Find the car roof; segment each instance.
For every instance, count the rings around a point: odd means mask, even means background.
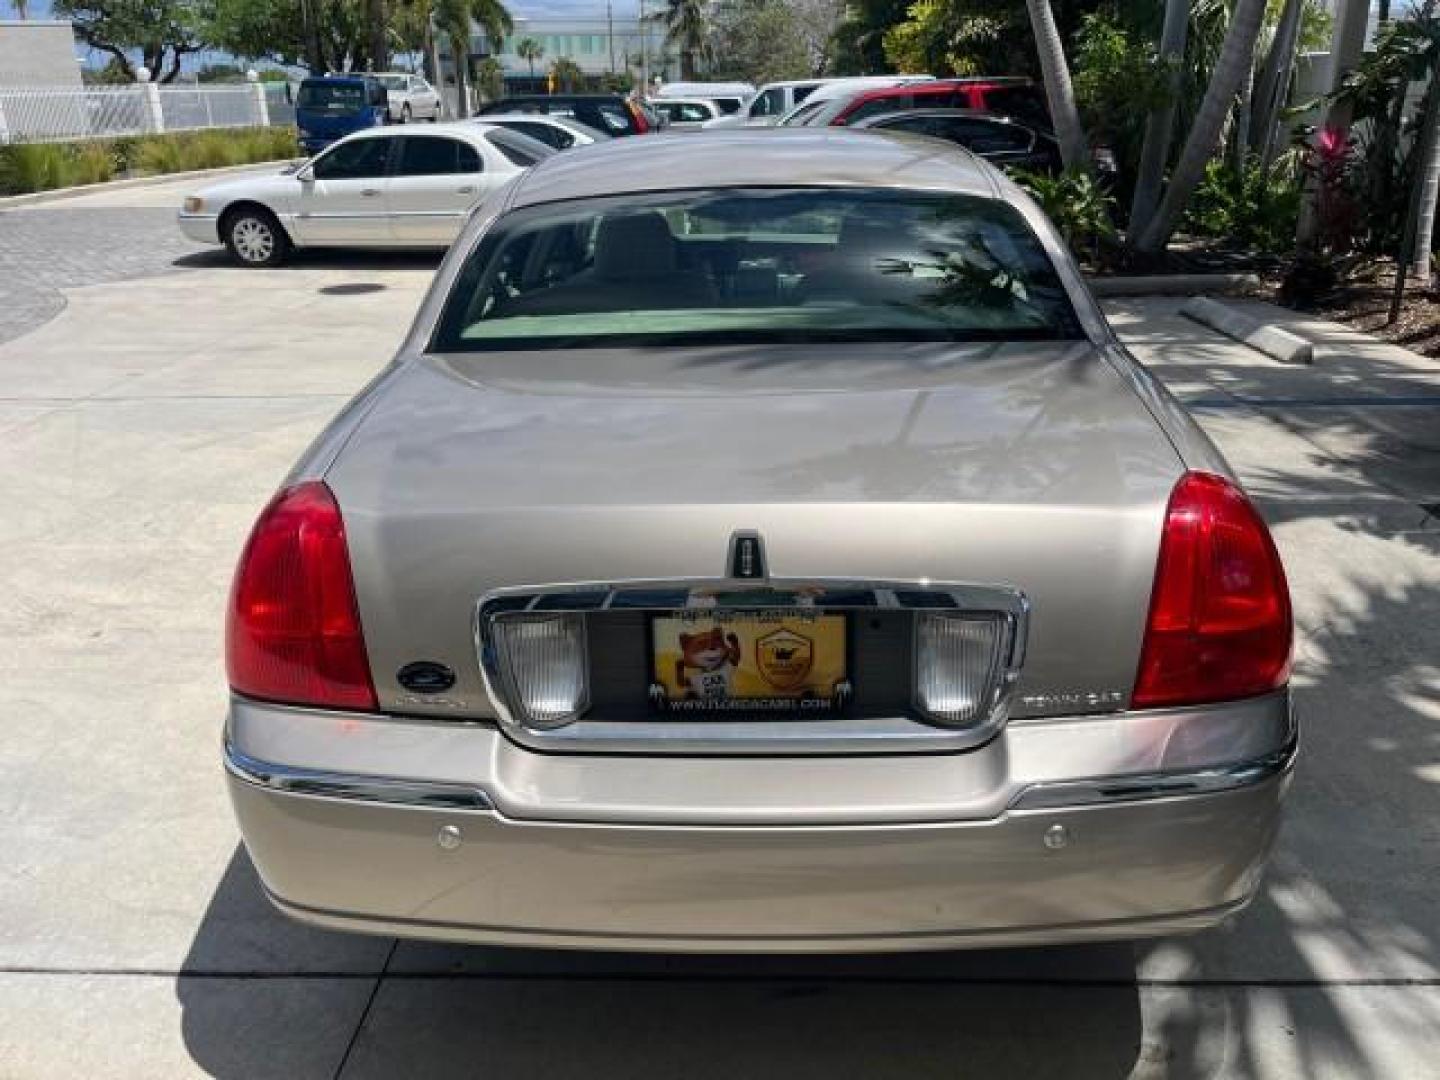
[[[501,125],[505,122],[518,123],[539,123],[569,131],[582,133],[598,140],[609,140],[613,138],[610,134],[583,122],[571,116],[524,111],[503,113],[487,113],[468,122]]]
[[[730,187],[792,187],[796,186],[906,188],[944,191],[993,197],[998,190],[993,167],[963,150],[930,139],[880,132],[829,128],[739,129],[708,131],[703,138],[623,139],[582,148],[549,158],[528,171],[513,192],[511,205],[518,207],[556,201],[659,190],[687,190]]]
[[[439,123],[429,123],[422,125],[384,125],[362,129],[344,136],[344,141],[373,138],[437,135],[453,135],[463,137],[472,142],[480,140],[488,130],[509,130],[480,121],[451,121]]]
[[[1034,126],[1013,117],[986,110],[951,107],[935,107],[920,109],[898,109],[863,118],[850,126],[854,131],[874,127],[883,122],[901,118],[939,118],[952,117],[973,118],[1030,129]]]
[[[488,113],[465,122],[472,123],[497,123],[501,121],[516,121],[535,122],[559,126],[564,126],[564,122],[570,118],[552,114],[524,111],[510,112]]]
[[[497,105],[509,102],[534,102],[579,101],[610,102],[624,99],[625,95],[614,93],[559,93],[557,94],[529,94],[511,95],[498,99],[493,104]]]
[[[959,87],[988,86],[1005,87],[1030,85],[1030,80],[1020,77],[958,77],[883,87],[866,88],[855,95],[854,101],[881,99],[894,96],[940,94],[946,90]]]
[[[766,89],[795,87],[813,85],[822,85],[836,80],[823,77],[816,78],[793,80],[782,80],[771,82],[767,82],[761,85],[758,92],[763,93]]]
[[[320,83],[362,83],[373,80],[375,76],[369,73],[340,73],[338,74],[328,74],[316,76],[309,76],[301,80],[301,85]]]

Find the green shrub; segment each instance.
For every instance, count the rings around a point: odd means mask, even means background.
[[[0,147],[0,194],[19,194],[105,181],[126,175],[155,175],[295,158],[301,155],[295,128],[263,128],[211,129],[65,143],[18,144]]]
[[[113,179],[117,172],[117,163],[113,145],[105,141],[74,144],[72,155],[73,174],[70,183],[81,184],[101,183]]]
[[[178,136],[156,136],[140,139],[129,159],[130,170],[137,175],[153,175],[184,171],[188,168],[184,144]]]
[[[73,184],[74,164],[69,144],[57,143],[22,144],[0,147],[0,191],[17,194],[48,190]]]
[[[1293,248],[1301,199],[1299,181],[1281,169],[1262,170],[1256,162],[1249,161],[1238,171],[1220,159],[1207,163],[1204,177],[1188,204],[1183,227],[1195,235],[1226,240],[1236,245],[1256,248],[1273,253],[1284,253]]]
[[[1117,184],[1120,201],[1128,206],[1143,144],[1145,126],[1150,112],[1168,102],[1170,66],[1159,57],[1155,45],[1142,34],[1103,11],[1083,16],[1074,48],[1074,91],[1089,138],[1114,152],[1118,169]]]
[[[1054,176],[1014,169],[1012,176],[1040,205],[1075,254],[1088,256],[1092,261],[1098,259],[1102,244],[1112,242],[1116,236],[1113,218],[1114,198],[1097,184],[1092,176],[1086,173],[1071,170]]]

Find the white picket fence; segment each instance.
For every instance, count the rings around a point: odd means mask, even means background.
[[[74,88],[25,88],[0,86],[0,144],[55,141],[135,135],[171,130],[188,130],[217,127],[247,127],[293,122],[293,110],[283,101],[270,102],[263,84],[203,86],[167,86],[147,84]]]

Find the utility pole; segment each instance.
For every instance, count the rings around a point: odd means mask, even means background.
[[[609,70],[611,75],[615,76],[615,52],[613,10],[612,0],[607,0],[606,6],[608,53],[609,51]]]
[[[427,74],[432,86],[436,88],[440,99],[442,114],[448,118],[451,111],[451,104],[445,97],[438,45],[438,32],[433,6],[427,18],[425,41]]]
[[[648,57],[648,26],[645,9],[645,0],[639,0],[638,15],[640,34],[641,53],[640,58],[640,68],[641,78],[640,95],[642,99],[648,94],[649,84]]]

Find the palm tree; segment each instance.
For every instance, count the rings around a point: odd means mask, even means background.
[[[1181,213],[1201,178],[1207,161],[1211,158],[1242,79],[1252,67],[1255,48],[1265,10],[1265,0],[1236,0],[1228,29],[1202,101],[1159,208],[1148,222],[1132,224],[1133,248],[1144,254],[1157,254],[1168,241]]]
[[[437,26],[450,40],[456,79],[457,118],[467,118],[470,114],[468,83],[468,73],[472,25],[478,24],[484,33],[493,53],[501,51],[504,40],[513,29],[513,21],[508,10],[500,0],[434,0],[435,6],[434,13]]]
[[[28,0],[12,0],[13,6],[19,20],[25,21],[28,17]]]
[[[572,93],[584,83],[584,72],[574,60],[568,57],[560,57],[553,61],[551,72],[555,84],[563,93]]]
[[[663,22],[666,29],[666,45],[675,48],[680,57],[682,80],[692,80],[696,78],[697,61],[706,51],[708,32],[705,0],[666,0],[666,8],[654,17]]]
[[[1397,277],[1409,276],[1419,278],[1428,286],[1432,276],[1432,256],[1438,202],[1440,202],[1440,63],[1432,60],[1429,73],[1429,82],[1422,105],[1423,119],[1413,152],[1416,163],[1416,173],[1412,180],[1410,212],[1407,216],[1409,249],[1401,254],[1402,261],[1408,254],[1409,270],[1397,267]],[[1425,17],[1433,8],[1433,0],[1425,5]],[[1403,281],[1397,281],[1397,286],[1403,287]],[[1436,47],[1432,42],[1432,56]],[[1392,310],[1392,323],[1396,314]]]
[[[487,100],[494,100],[504,96],[504,68],[500,61],[492,55],[481,60],[476,71],[476,83],[481,95]]]
[[[536,63],[543,58],[545,51],[539,42],[532,38],[527,37],[520,40],[516,46],[516,52],[518,56],[526,61],[529,67],[530,78],[534,80]]]
[[[1303,14],[1306,6],[1303,0],[1285,0],[1268,55],[1260,73],[1255,102],[1255,121],[1251,126],[1250,147],[1259,154],[1261,170],[1267,170],[1273,159],[1281,112],[1288,96]]]
[[[1089,147],[1080,119],[1066,59],[1049,0],[1025,0],[1034,34],[1042,76],[1063,164],[1066,170],[1088,172],[1090,167]]]
[[[1189,21],[1189,0],[1166,0],[1159,50],[1161,61],[1170,65],[1167,100],[1151,112],[1147,120],[1129,218],[1131,233],[1151,217],[1159,200],[1164,171],[1172,139],[1175,113],[1181,84],[1181,64],[1184,55]]]

